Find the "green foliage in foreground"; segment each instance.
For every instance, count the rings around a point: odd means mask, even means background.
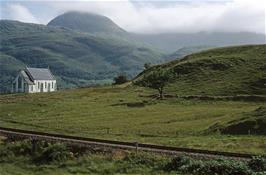
[[[262,174],[266,173],[266,159],[262,157],[255,157],[247,162],[246,162],[227,160],[219,159],[221,160],[212,160],[206,161],[198,160],[194,160],[190,158],[186,157],[176,157],[166,164],[165,169],[165,170],[172,171],[177,171],[185,173],[200,175],[207,175],[211,174],[224,175],[253,175],[261,173]]]
[[[84,148],[80,149],[74,148],[63,144],[42,142],[35,141],[35,142],[24,140],[25,141],[7,142],[0,144],[0,170],[3,175],[13,174],[20,168],[19,174],[91,174],[171,174],[194,175],[205,175],[209,174],[226,175],[257,175],[265,173],[266,169],[266,159],[262,157],[256,157],[246,162],[219,159],[221,160],[198,160],[187,157],[168,157],[160,155],[156,155],[151,153],[134,153],[122,151],[116,151],[103,153],[98,151],[96,152],[89,149],[84,152]]]
[[[20,156],[26,156],[31,158],[33,163],[40,164],[46,164],[58,162],[63,162],[71,158],[72,157],[71,150],[66,147],[66,145],[60,144],[59,143],[53,144],[45,142],[39,141],[34,141],[22,140],[24,141],[9,142],[5,142],[7,143],[1,145],[0,150],[0,162],[6,162],[4,161],[12,162],[15,157]]]

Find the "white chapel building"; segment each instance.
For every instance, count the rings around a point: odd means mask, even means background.
[[[45,68],[26,68],[23,70],[21,70],[15,79],[12,83],[12,92],[15,93],[21,92],[22,93],[30,93],[47,92],[51,92],[56,91],[57,88],[56,81],[55,77],[54,77],[49,69]]]

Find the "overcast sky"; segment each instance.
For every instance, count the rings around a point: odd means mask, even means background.
[[[240,32],[244,31],[260,33],[265,33],[266,15],[265,17],[266,0],[196,0],[168,1],[151,1],[147,0],[143,1],[119,0],[114,1],[112,0],[99,1],[85,0],[76,1],[60,0],[55,1],[49,0],[44,1],[38,0],[34,0],[26,1],[22,0],[18,1],[8,0],[0,0],[0,19],[6,19],[19,20],[19,21],[35,23],[46,24],[56,16],[68,11],[76,11],[91,12],[104,15],[110,18],[121,27],[126,30],[131,32],[144,33],[182,32],[198,32],[205,31],[210,32],[214,31],[231,32]]]

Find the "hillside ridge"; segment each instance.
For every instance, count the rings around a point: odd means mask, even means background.
[[[239,46],[218,48],[200,52],[186,56],[182,59],[176,60],[160,65],[154,66],[149,69],[144,71],[137,76],[133,81],[134,82],[140,81],[144,75],[156,70],[161,69],[169,70],[173,71],[176,77],[174,83],[167,84],[167,92],[182,95],[236,95],[240,94],[245,95],[266,95],[266,45],[246,45],[244,46]]]

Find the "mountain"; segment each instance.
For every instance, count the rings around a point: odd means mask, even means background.
[[[266,45],[248,45],[242,46],[228,47],[213,49],[189,55],[180,60],[180,59],[164,64],[152,67],[139,74],[134,80],[134,82],[142,82],[142,77],[153,71],[160,69],[170,70],[174,73],[175,81],[167,85],[166,92],[171,94],[175,94],[183,96],[190,95],[213,95],[217,96],[240,95],[266,95]]]
[[[179,49],[173,53],[172,53],[168,55],[163,59],[166,61],[170,61],[180,58],[180,59],[183,58],[183,57],[193,53],[199,52],[205,50],[207,50],[211,48],[216,48],[213,46],[207,46],[201,45],[203,46],[191,46],[183,47]]]
[[[176,51],[178,49],[184,47],[192,47],[213,46],[217,47],[228,46],[238,45],[257,44],[266,44],[266,39],[264,34],[259,34],[247,32],[210,32],[199,32],[197,33],[172,33],[150,34],[132,34],[132,38],[140,42],[146,43],[167,53],[171,53]]]
[[[65,27],[70,29],[77,30],[82,32],[95,33],[100,33],[115,35],[125,35],[127,32],[121,28],[111,20],[108,18],[104,16],[90,13],[86,13],[71,11],[73,12],[68,12],[63,14],[56,17],[47,24],[49,26],[58,26]]]
[[[176,33],[154,34],[138,34],[130,33],[122,29],[108,18],[100,15],[88,13],[74,12],[67,12],[55,18],[47,25],[28,24],[16,21],[0,20],[0,27],[1,41],[0,50],[0,92],[5,92],[9,90],[11,81],[17,73],[17,70],[26,66],[37,67],[49,67],[58,78],[59,87],[73,87],[110,82],[114,76],[121,73],[126,74],[131,78],[143,70],[144,63],[157,64],[201,50],[208,46],[214,47],[222,45],[264,43],[266,39],[264,35],[249,33],[206,33],[184,34]]]
[[[83,86],[94,84],[109,82],[118,74],[123,73],[131,77],[143,70],[144,63],[149,62],[155,64],[161,62],[162,55],[156,51],[114,38],[107,38],[96,36],[86,33],[77,32],[67,28],[49,26],[25,23],[16,21],[0,20],[0,27],[1,42],[0,49],[0,92],[7,92],[10,88],[11,82],[19,69],[26,66],[33,67],[49,67],[58,79],[59,88]]]
[[[134,43],[148,47],[156,48],[158,50],[167,54],[170,54],[174,52],[183,47],[191,47],[214,46],[218,47],[221,46],[237,45],[250,44],[265,44],[265,35],[261,34],[252,33],[246,32],[232,33],[234,32],[210,32],[188,33],[170,33],[148,34],[131,33],[126,31],[122,29],[110,19],[104,16],[90,13],[78,12],[67,12],[55,18],[50,22],[49,21],[48,26],[59,26],[64,27],[75,30],[85,32],[92,34],[96,34],[107,37],[116,37]]]

